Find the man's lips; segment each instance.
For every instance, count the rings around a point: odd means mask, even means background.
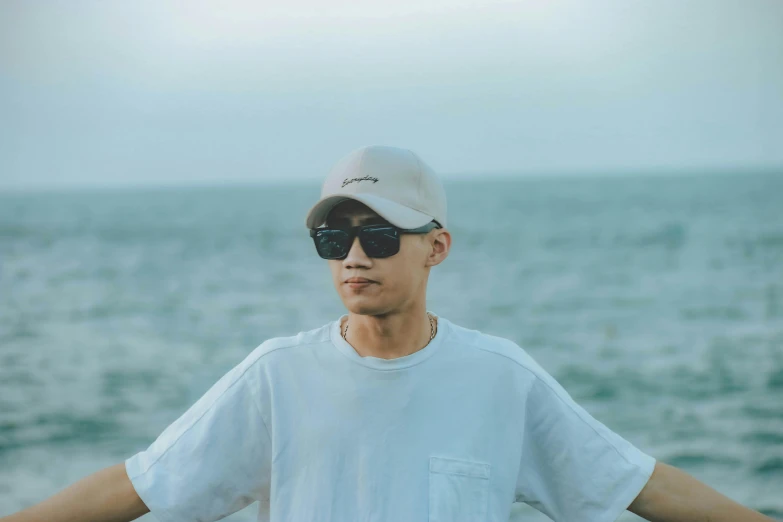
[[[344,281],[349,287],[353,288],[357,288],[367,286],[377,282],[365,278],[357,277],[353,277]]]

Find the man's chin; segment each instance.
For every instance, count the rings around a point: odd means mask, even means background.
[[[379,303],[374,300],[372,300],[360,297],[352,296],[351,298],[342,300],[346,309],[351,313],[357,315],[378,315],[384,312],[384,307]]]

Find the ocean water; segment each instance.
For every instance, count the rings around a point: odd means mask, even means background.
[[[447,182],[453,247],[450,257],[431,274],[427,308],[459,324],[512,339],[529,351],[592,415],[659,460],[676,465],[735,500],[783,520],[783,264],[783,176],[740,173],[620,178],[480,179]],[[303,222],[307,207],[318,198],[319,185],[306,185],[0,194],[0,516],[35,504],[88,474],[121,461],[145,447],[218,379],[265,339],[318,327],[344,313],[324,262],[317,257]],[[549,519],[521,503],[513,508],[512,520],[541,521]],[[256,504],[225,520],[254,521]],[[641,520],[628,512],[621,521]]]

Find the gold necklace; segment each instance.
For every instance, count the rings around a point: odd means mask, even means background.
[[[436,332],[435,331],[434,324],[432,316],[428,313],[428,317],[430,322],[431,327],[431,331],[430,342],[434,337]],[[345,331],[344,329],[343,335],[342,333],[344,339],[347,342],[348,320],[346,320]]]

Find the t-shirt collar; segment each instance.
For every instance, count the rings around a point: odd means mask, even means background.
[[[406,368],[419,364],[433,355],[439,349],[448,333],[449,329],[448,321],[432,311],[427,312],[438,319],[435,337],[423,348],[409,355],[392,359],[386,359],[369,356],[362,357],[356,351],[341,335],[340,326],[348,314],[343,315],[331,324],[330,331],[330,336],[332,344],[349,359],[361,365],[378,370],[394,370]]]

